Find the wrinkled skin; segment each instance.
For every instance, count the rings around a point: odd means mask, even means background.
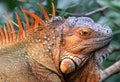
[[[17,43],[12,45],[6,46],[5,47],[0,49],[0,82],[51,82],[98,82],[99,78],[99,71],[98,60],[96,57],[95,52],[99,51],[99,49],[103,48],[108,45],[111,39],[112,33],[111,29],[109,27],[96,24],[93,20],[87,17],[80,17],[76,18],[74,17],[70,17],[67,19],[62,19],[58,17],[58,18],[53,19],[51,23],[47,24],[46,24],[49,29],[50,30],[42,29],[41,30],[42,26],[39,26],[39,28],[33,29],[28,32],[27,39],[21,41]],[[72,59],[77,56],[77,60]],[[75,63],[79,60],[81,60],[81,62],[77,63]],[[69,67],[69,65],[73,65],[73,68]],[[44,37],[48,34],[47,38]],[[72,58],[70,58],[71,55]],[[51,44],[54,43],[53,45]]]

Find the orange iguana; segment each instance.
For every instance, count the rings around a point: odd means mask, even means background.
[[[55,8],[53,4],[52,5],[53,9],[52,18],[50,19],[48,15],[44,9],[41,5],[42,4],[38,4],[38,5],[42,11],[44,16],[46,20],[46,22],[45,22],[40,18],[36,15],[26,10],[21,7],[26,23],[26,29],[24,32],[22,24],[18,15],[18,13],[16,13],[17,25],[19,29],[17,36],[14,31],[14,27],[13,26],[14,22],[7,16],[5,17],[7,18],[9,22],[5,24],[3,29],[0,29],[0,82],[98,82],[99,80],[99,69],[98,60],[100,56],[97,52],[99,52],[106,48],[110,41],[111,41],[112,33],[111,29],[107,26],[103,26],[96,23],[91,19],[87,17],[69,17],[66,19],[60,17],[56,17],[55,14]],[[28,14],[29,16],[31,19],[28,18]],[[30,24],[30,20],[32,21]]]

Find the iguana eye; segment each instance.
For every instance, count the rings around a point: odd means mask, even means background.
[[[88,35],[89,34],[88,30],[83,29],[79,31],[80,35]]]
[[[75,28],[74,34],[79,37],[82,38],[86,39],[90,37],[93,32],[93,30],[87,27],[80,27],[76,29]]]

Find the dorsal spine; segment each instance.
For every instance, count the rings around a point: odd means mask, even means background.
[[[46,22],[44,22],[42,19],[33,13],[24,9],[21,7],[20,7],[22,12],[23,12],[24,17],[26,25],[26,33],[24,30],[19,16],[17,12],[15,12],[17,23],[17,24],[13,21],[10,19],[8,15],[4,16],[7,18],[8,22],[8,23],[5,24],[3,30],[1,27],[0,30],[0,46],[6,46],[10,44],[14,44],[14,43],[18,42],[27,38],[27,36],[26,36],[28,31],[35,28],[38,28],[39,25],[41,25],[45,28],[46,23],[47,22],[48,24],[50,21],[50,19],[48,15],[43,6],[39,3],[38,4],[38,5],[40,8],[46,20]],[[53,8],[52,18],[56,17],[55,16],[55,8],[53,2],[52,4],[52,10]],[[13,25],[14,24],[18,27],[19,31],[18,29],[18,35],[16,35]],[[32,20],[32,22],[30,25],[29,20],[27,15],[29,15]]]

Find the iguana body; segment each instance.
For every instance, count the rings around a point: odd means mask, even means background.
[[[16,14],[16,19],[17,17],[19,31],[18,32],[18,37],[14,32],[14,30],[12,25],[12,21],[7,17],[10,23],[6,25],[8,29],[6,32],[6,27],[4,27],[4,31],[0,30],[1,47],[0,52],[0,82],[98,82],[99,78],[99,71],[98,60],[96,57],[95,52],[104,47],[107,46],[111,39],[112,33],[111,29],[109,27],[100,25],[95,23],[93,20],[87,17],[69,17],[68,19],[64,19],[59,17],[55,17],[55,13],[54,6],[53,7],[53,12],[51,21],[43,8],[40,4],[38,4],[42,11],[45,17],[47,22],[45,22],[40,18],[34,14],[21,8],[23,12],[25,18],[26,24],[26,32],[24,31],[19,17],[17,13]],[[29,23],[27,15],[31,15],[30,16],[32,20],[32,22],[30,25]]]

